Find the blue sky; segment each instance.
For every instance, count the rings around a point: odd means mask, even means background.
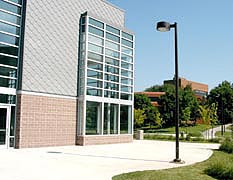
[[[174,74],[174,33],[173,28],[170,32],[162,33],[155,30],[156,22],[164,20],[172,23],[177,22],[178,26],[178,40],[179,72],[179,76],[183,77],[189,80],[205,83],[209,85],[209,90],[217,86],[225,79],[233,83],[233,0],[108,0],[108,1],[124,10],[126,15],[125,22],[127,29],[132,30],[135,34],[136,38],[135,71],[135,91],[142,91],[146,88],[156,84],[162,84],[163,80],[173,78]]]

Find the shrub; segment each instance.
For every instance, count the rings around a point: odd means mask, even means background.
[[[210,176],[211,176],[218,179],[225,180],[232,180],[233,178],[233,164],[230,164],[228,160],[226,159],[219,159],[221,160],[217,160],[217,161],[212,163],[208,168],[203,171]]]
[[[228,138],[225,139],[222,143],[219,149],[222,151],[229,153],[233,153],[233,139],[228,137]]]

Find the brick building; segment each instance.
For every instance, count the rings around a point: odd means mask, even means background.
[[[67,1],[59,0],[0,0],[0,148],[7,148],[11,147],[20,148],[49,146],[98,144],[109,143],[128,142],[132,141],[133,121],[134,43],[134,34],[125,28],[125,12],[105,0],[71,0]]]

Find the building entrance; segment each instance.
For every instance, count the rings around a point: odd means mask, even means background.
[[[9,146],[9,118],[10,120],[9,115],[10,108],[7,106],[1,106],[0,104],[0,148],[8,148]]]

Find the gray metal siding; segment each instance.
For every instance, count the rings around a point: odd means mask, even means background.
[[[24,47],[24,51],[22,75],[22,90],[62,95],[75,96],[77,95],[77,77],[78,55],[79,20],[81,14],[87,11],[100,17],[120,27],[124,27],[124,12],[121,10],[102,0],[71,0],[67,1],[61,0],[28,0],[27,2]]]

